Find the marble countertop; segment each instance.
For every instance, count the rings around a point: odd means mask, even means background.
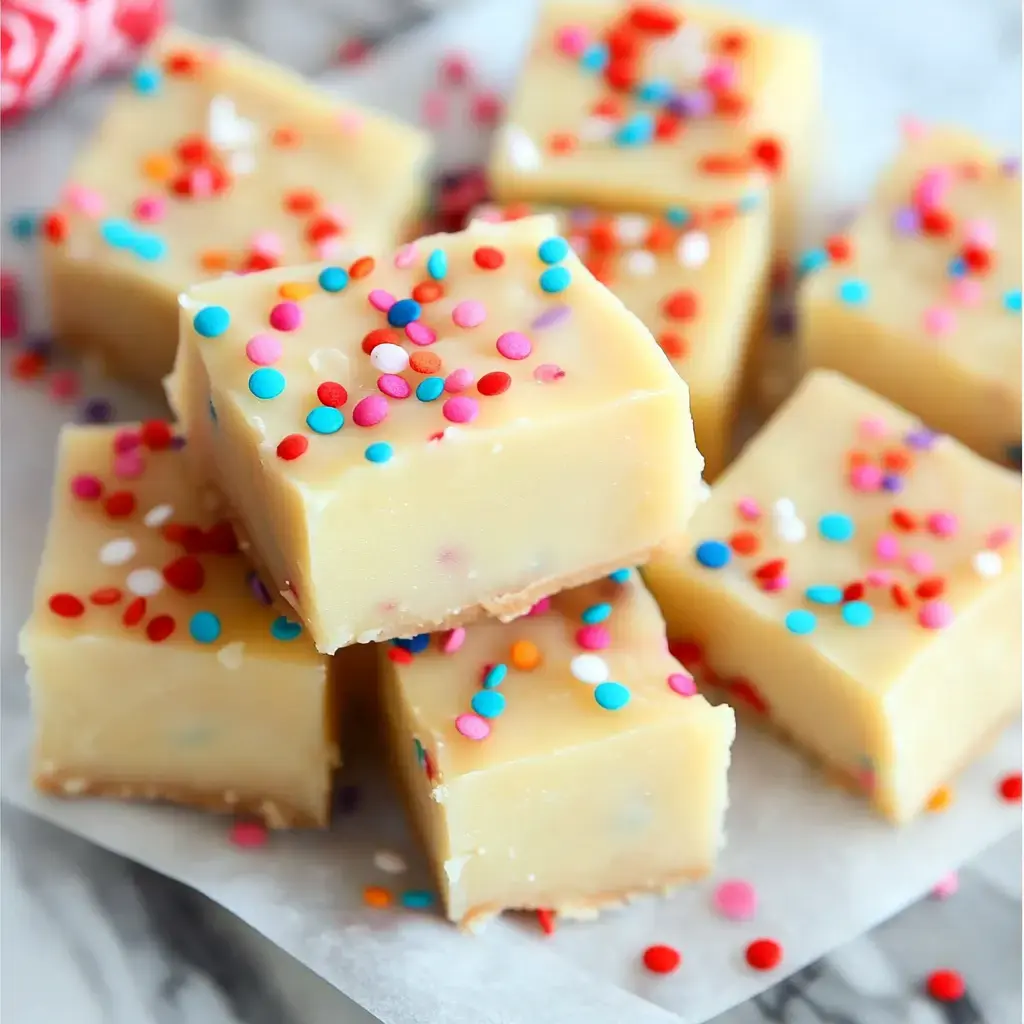
[[[77,1024],[291,1024],[372,1024],[373,1019],[331,986],[228,913],[196,892],[5,805],[0,822],[0,930],[3,936],[0,966],[0,1017],[14,1024],[73,1021]],[[1019,833],[983,855],[959,874],[959,891],[949,899],[924,899],[874,931],[716,1020],[715,1024],[1008,1024],[1021,1020],[1021,841]],[[225,0],[177,0],[175,17],[192,29],[232,37],[314,75],[330,69],[344,40],[357,36],[382,45],[419,25],[436,8],[468,0]],[[1019,125],[1020,7],[1015,0],[975,0],[970,44],[960,50],[974,58],[950,76],[950,106],[957,114],[970,107],[969,85],[977,73],[1010,83],[1010,115]],[[949,35],[959,32],[955,0],[897,0],[907,11],[896,40],[865,38],[890,48],[894,64],[901,59],[901,46],[928,46],[941,36],[936,52],[950,54]],[[946,966],[962,973],[969,995],[952,1008],[921,998],[922,983],[930,972]],[[885,6],[885,0],[803,0],[809,10],[819,4],[853,25],[868,21],[870,10]],[[43,114],[38,123],[46,126],[92,118],[84,98],[76,97]],[[988,121],[990,111],[978,110],[978,126],[1007,124],[1005,115]]]

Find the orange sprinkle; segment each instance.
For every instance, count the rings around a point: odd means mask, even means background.
[[[738,31],[729,31],[723,33],[717,37],[716,42],[718,51],[723,54],[736,55],[742,52],[746,47],[746,38],[744,34]]]
[[[411,354],[409,362],[410,367],[414,372],[426,375],[432,374],[440,371],[442,364],[441,358],[435,353],[428,351],[416,351]]]
[[[444,288],[440,281],[429,280],[417,283],[412,290],[411,297],[417,302],[426,304],[440,299],[444,294]]]
[[[227,270],[229,266],[230,260],[229,254],[224,250],[210,249],[202,252],[199,257],[200,266],[206,271],[213,273]]]
[[[370,275],[375,268],[375,261],[373,257],[367,256],[359,258],[352,263],[349,269],[349,277],[356,280],[364,278]]]
[[[281,298],[294,301],[300,301],[308,297],[318,290],[315,286],[307,282],[286,282],[279,287],[278,292]]]
[[[145,157],[142,162],[142,173],[147,179],[157,182],[163,182],[168,180],[174,172],[174,160],[166,153],[154,153]]]
[[[658,344],[670,359],[680,359],[688,355],[689,347],[685,339],[679,333],[672,331],[664,331],[659,334],[658,339]]]
[[[715,112],[726,118],[738,118],[744,116],[749,108],[749,100],[741,94],[729,92],[723,92],[715,96]]]
[[[730,154],[707,154],[698,161],[698,169],[704,173],[713,174],[734,174],[745,173],[751,169],[751,161],[745,154],[736,155]]]
[[[574,134],[565,132],[557,132],[550,135],[548,141],[548,146],[553,153],[560,154],[566,154],[575,150],[578,146],[578,139]]]
[[[901,608],[908,608],[911,602],[910,597],[906,589],[902,584],[897,583],[892,585],[890,592],[895,604]]]
[[[675,239],[675,233],[670,225],[662,221],[657,221],[652,225],[646,240],[646,247],[653,252],[664,252],[670,249]]]
[[[887,449],[882,456],[882,463],[884,468],[892,472],[903,473],[907,472],[912,466],[912,458],[909,452],[901,448]]]
[[[613,251],[617,248],[618,242],[614,221],[609,217],[598,217],[591,224],[589,238],[591,249],[601,252]]]
[[[859,450],[852,450],[847,453],[847,459],[849,468],[856,468],[868,464],[871,460],[868,454]]]
[[[941,786],[934,791],[928,799],[926,806],[927,810],[934,813],[945,811],[953,803],[953,793],[949,786]]]
[[[733,534],[729,542],[732,549],[739,555],[751,555],[756,553],[760,548],[760,540],[758,536],[751,531],[743,530]]]
[[[191,75],[198,71],[201,65],[201,59],[199,55],[191,51],[183,50],[178,50],[170,53],[164,58],[164,70],[171,75]]]
[[[945,580],[941,577],[934,577],[921,581],[915,589],[916,596],[922,600],[933,600],[941,596],[945,590]]]
[[[606,286],[610,284],[614,276],[611,259],[606,253],[597,252],[589,255],[584,262],[588,270],[598,281]]]
[[[896,528],[908,532],[912,532],[918,529],[918,522],[915,516],[907,510],[902,508],[895,508],[891,514],[891,521]]]
[[[523,202],[510,203],[503,211],[503,219],[514,221],[532,215],[533,209],[529,203]]]
[[[541,652],[535,644],[527,640],[520,640],[513,643],[510,653],[511,662],[515,668],[524,671],[531,671],[539,665],[542,659]]]
[[[289,212],[299,214],[307,214],[312,212],[320,205],[320,195],[311,189],[299,189],[286,193],[284,200],[284,207]]]
[[[847,261],[850,257],[852,253],[852,245],[849,239],[843,236],[832,236],[826,240],[825,248],[833,262],[840,263]]]
[[[392,904],[392,895],[389,890],[378,886],[368,886],[363,891],[363,899],[365,904],[376,909],[386,909]]]
[[[301,133],[296,128],[289,126],[282,126],[274,129],[271,135],[271,141],[273,145],[282,148],[294,148],[300,145],[302,141]]]
[[[618,119],[623,115],[623,103],[618,97],[612,96],[608,96],[594,104],[591,111],[594,116]]]

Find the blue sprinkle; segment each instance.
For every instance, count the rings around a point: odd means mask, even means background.
[[[430,402],[435,400],[440,397],[444,390],[444,379],[440,377],[427,377],[420,381],[416,388],[415,392],[416,398],[422,402]]]
[[[817,604],[826,605],[837,605],[841,603],[842,599],[842,590],[837,587],[825,585],[817,585],[806,588],[805,597],[810,601]]]
[[[820,518],[818,522],[818,529],[823,539],[835,542],[847,542],[854,536],[855,526],[851,517],[842,513],[828,513]]]
[[[826,250],[819,248],[806,251],[798,257],[796,268],[799,275],[805,275],[816,271],[829,264],[829,257]]]
[[[131,250],[140,258],[149,262],[155,262],[161,260],[167,253],[167,243],[157,235],[137,233],[130,246]]]
[[[747,213],[759,208],[762,204],[762,198],[759,194],[753,193],[743,195],[738,201],[736,206],[741,213]]]
[[[162,74],[156,67],[143,65],[135,69],[132,75],[132,84],[137,93],[144,95],[152,95],[157,93],[162,83]]]
[[[800,609],[789,611],[785,618],[785,626],[792,633],[798,635],[805,635],[814,631],[817,624],[816,616],[812,612]]]
[[[563,292],[571,282],[572,276],[568,268],[561,266],[553,266],[542,272],[539,279],[540,287],[544,292],[553,294]]]
[[[721,541],[709,540],[700,543],[695,550],[695,557],[700,564],[708,568],[717,569],[725,567],[731,561],[731,549]]]
[[[376,442],[367,447],[364,453],[365,459],[371,462],[380,464],[388,462],[393,457],[393,448],[388,442]]]
[[[413,299],[398,299],[390,308],[387,313],[388,322],[390,326],[400,328],[419,319],[421,312],[421,305]]]
[[[428,909],[434,904],[434,897],[430,892],[423,890],[407,890],[401,894],[400,900],[403,906],[408,909]]]
[[[254,371],[249,377],[248,386],[251,393],[258,398],[266,400],[276,398],[285,390],[286,378],[277,370],[270,367],[263,367]]]
[[[507,676],[508,672],[507,664],[502,663],[497,663],[488,670],[483,680],[482,685],[485,689],[492,689],[500,686]]]
[[[471,709],[482,717],[488,719],[497,718],[504,712],[506,703],[505,697],[498,690],[484,690],[476,691],[471,701]]]
[[[684,209],[680,207],[671,207],[666,211],[665,216],[667,221],[674,226],[681,227],[688,223],[692,216]]]
[[[618,682],[602,682],[595,687],[594,696],[598,705],[607,710],[613,711],[621,709],[629,702],[631,694],[628,688]]]
[[[408,651],[413,654],[418,654],[423,652],[429,647],[430,641],[430,633],[422,633],[409,638],[400,638],[392,640],[392,645]]]
[[[843,605],[841,613],[844,622],[853,627],[862,628],[870,625],[874,617],[874,609],[864,601],[852,601]]]
[[[620,584],[627,582],[631,575],[631,571],[628,567],[623,569],[617,570],[609,575],[609,579],[614,582]]]
[[[547,239],[540,244],[538,248],[538,256],[545,264],[556,264],[565,259],[569,251],[569,243],[562,237],[555,236]]]
[[[37,234],[40,220],[40,216],[35,213],[24,212],[12,215],[8,223],[11,234],[17,239],[21,241],[29,240]]]
[[[592,625],[601,623],[608,619],[612,612],[611,604],[603,603],[590,606],[581,613],[581,619],[585,624]]]
[[[270,630],[273,637],[278,640],[283,641],[290,641],[295,639],[301,635],[302,631],[302,626],[283,615],[277,617],[271,625]]]
[[[592,44],[585,49],[580,58],[580,64],[585,70],[597,72],[601,72],[607,67],[609,60],[609,54],[607,46],[603,44]]]
[[[867,284],[863,281],[851,278],[843,281],[839,286],[838,293],[839,300],[850,305],[861,305],[868,301],[870,294],[870,290]]]
[[[947,268],[947,273],[954,278],[960,278],[966,276],[967,272],[967,266],[962,257],[957,256],[952,258]]]
[[[446,277],[448,269],[448,262],[446,253],[440,249],[435,249],[429,255],[426,266],[429,274],[434,280],[442,280]]]
[[[207,644],[215,642],[221,634],[221,622],[215,614],[207,611],[199,611],[193,615],[190,621],[189,628],[191,636],[199,643]]]
[[[637,89],[637,97],[641,102],[662,103],[668,100],[672,93],[672,84],[664,80],[651,80],[640,85]]]
[[[344,424],[344,416],[337,408],[326,406],[320,406],[310,411],[306,418],[306,425],[317,434],[333,434],[340,430]]]
[[[100,227],[100,234],[103,240],[112,247],[122,249],[131,247],[136,235],[136,230],[133,225],[126,221],[119,219],[108,219],[103,221]]]
[[[654,135],[655,127],[654,117],[648,111],[641,111],[628,118],[617,130],[614,135],[614,141],[621,146],[629,146],[640,145],[650,142]]]
[[[327,267],[322,270],[318,277],[318,284],[325,291],[332,293],[340,292],[346,287],[349,281],[349,275],[345,269],[338,267]]]
[[[193,327],[197,334],[204,337],[211,338],[220,336],[227,330],[230,324],[230,315],[226,309],[220,306],[207,306],[197,312],[193,319]]]
[[[1022,311],[1022,292],[1020,288],[1008,290],[1003,296],[1003,304],[1005,309],[1010,312],[1019,313]]]

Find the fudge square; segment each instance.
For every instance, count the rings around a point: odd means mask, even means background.
[[[177,294],[193,283],[225,273],[242,273],[395,245],[419,212],[429,140],[419,131],[327,95],[294,74],[235,47],[173,30],[163,33],[120,93],[92,140],[75,162],[56,208],[44,219],[45,260],[55,333],[60,343],[96,357],[114,374],[156,386],[172,366],[177,340]]]
[[[775,248],[791,250],[811,187],[819,147],[820,91],[817,44],[802,34],[769,28],[716,9],[669,4],[550,0],[542,6],[532,46],[488,168],[497,200],[590,203],[612,209],[675,210],[680,214],[732,206],[755,185],[771,182]]]
[[[738,701],[757,710],[796,742],[857,783],[885,815],[898,822],[908,819],[1018,713],[1021,697],[1020,477],[983,460],[951,438],[933,434],[895,406],[830,371],[814,371],[723,475],[690,524],[688,549],[654,562],[645,571],[682,660]]]
[[[424,238],[383,261],[363,256],[348,266],[309,266],[207,283],[183,296],[182,341],[168,393],[183,422],[200,475],[219,484],[261,563],[305,622],[320,650],[449,628],[483,614],[512,619],[546,594],[599,577],[619,565],[639,563],[681,530],[700,495],[701,458],[695,446],[686,386],[641,323],[581,265],[548,216],[497,225],[476,222],[462,233]]]
[[[20,650],[28,665],[35,722],[34,774],[36,787],[63,796],[91,795],[166,800],[212,810],[256,814],[272,827],[327,824],[333,771],[339,760],[332,660],[318,655],[301,626],[270,606],[269,595],[237,549],[231,524],[211,518],[183,468],[181,448],[167,423],[152,421],[139,425],[65,428],[60,439],[52,518],[36,586],[33,612],[20,637]]]
[[[798,309],[807,365],[836,369],[908,409],[935,429],[949,433],[989,459],[1021,467],[1021,182],[1017,160],[1001,160],[993,149],[960,131],[938,128],[908,139],[894,165],[883,175],[873,199],[845,237],[830,240],[828,248],[805,254],[804,267],[817,268],[803,284]]]
[[[696,442],[705,461],[704,480],[712,481],[731,459],[734,428],[742,395],[752,389],[753,334],[763,324],[770,255],[769,223],[766,207],[753,195],[745,210],[704,222],[692,219],[681,225],[671,214],[606,213],[586,207],[558,210],[559,227],[589,270],[608,287],[643,321],[689,387]],[[533,211],[528,203],[481,207],[473,216],[492,221],[516,219]]]
[[[492,620],[440,634],[399,641],[382,658],[382,694],[391,753],[407,806],[428,854],[450,919],[470,928],[505,909],[541,909],[569,916],[588,916],[643,892],[665,889],[711,871],[721,840],[734,717],[728,706],[713,707],[697,694],[693,679],[668,652],[663,619],[634,570],[619,570],[611,576],[541,601],[527,616],[506,624]]]

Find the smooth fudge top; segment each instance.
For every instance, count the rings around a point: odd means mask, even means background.
[[[393,641],[387,653],[410,712],[419,762],[432,782],[539,755],[548,755],[674,720],[681,715],[717,717],[731,733],[731,711],[712,707],[697,695],[693,679],[668,652],[663,618],[635,570],[624,569],[595,582],[542,599],[526,616],[505,624],[492,620],[437,634]]]
[[[771,121],[796,99],[779,76],[815,62],[813,43],[801,35],[770,29],[713,9],[656,3],[589,3],[578,0],[555,0],[542,6],[533,45],[494,153],[491,169],[500,196],[527,190],[556,201],[614,201],[621,206],[637,199],[648,206],[667,197],[719,210],[742,209],[786,163],[784,147],[775,135],[758,133],[766,113]]]
[[[366,248],[396,244],[416,203],[431,143],[422,132],[328,95],[295,74],[236,47],[171,29],[162,34],[116,97],[103,123],[75,162],[57,208],[44,219],[43,232],[51,242],[65,246],[69,255],[146,276],[178,291],[197,280],[228,272],[243,273],[291,263],[356,255]]]
[[[904,666],[939,633],[953,625],[993,583],[1020,573],[1021,484],[1019,475],[985,461],[950,437],[936,435],[897,407],[835,373],[817,370],[805,378],[799,389],[721,477],[689,526],[690,548],[674,557],[770,622],[778,622],[868,688],[885,693]],[[693,651],[679,654],[689,664]]]
[[[347,471],[394,472],[429,446],[485,441],[496,445],[518,427],[548,424],[554,432],[577,416],[659,394],[685,397],[686,388],[640,322],[583,267],[548,216],[499,225],[476,222],[463,233],[425,237],[384,259],[364,256],[347,265],[315,265],[202,284],[181,297],[183,332],[190,332],[209,376],[214,421],[229,413],[264,455],[264,467],[310,488],[329,490]],[[600,451],[594,451],[593,472],[600,472]]]
[[[32,625],[67,639],[97,637],[211,652],[225,667],[243,670],[251,657],[312,665],[323,662],[301,626],[272,607],[269,594],[238,549],[232,526],[208,512],[201,495],[185,475],[181,439],[164,420],[129,425],[65,428],[61,436],[53,501],[54,509],[36,591]]]

